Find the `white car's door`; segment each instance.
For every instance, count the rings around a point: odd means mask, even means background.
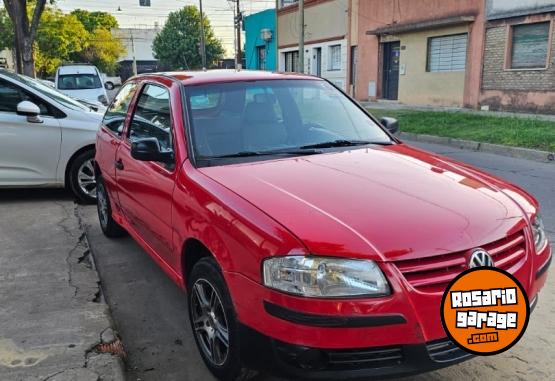
[[[57,119],[49,115],[49,106],[11,82],[0,79],[0,186],[21,186],[54,185],[58,182],[55,177],[60,155],[61,137],[61,128]],[[17,114],[17,104],[25,100],[33,102],[41,109],[41,116],[37,119],[41,122],[31,122],[32,118]]]

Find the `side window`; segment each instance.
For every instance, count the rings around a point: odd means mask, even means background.
[[[19,88],[9,83],[0,80],[0,112],[17,112],[17,104],[23,101]]]
[[[110,130],[114,132],[117,136],[121,136],[123,129],[125,120],[129,105],[137,89],[137,83],[129,83],[123,86],[106,112],[102,123]]]
[[[13,84],[0,80],[0,112],[8,112],[17,113],[17,104],[23,101],[28,101],[32,102],[38,106],[40,110],[40,114],[44,116],[49,116],[53,115],[52,111],[50,106],[38,98],[30,94]]]
[[[160,144],[161,150],[172,150],[172,139],[171,118],[169,92],[166,88],[158,85],[146,84],[139,98],[134,112],[128,135],[130,141],[143,138],[157,138]]]

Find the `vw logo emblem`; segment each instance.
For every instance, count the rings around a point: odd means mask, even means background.
[[[469,263],[469,268],[484,267],[494,267],[494,263],[492,258],[490,254],[484,249],[479,248],[475,249],[471,252]]]

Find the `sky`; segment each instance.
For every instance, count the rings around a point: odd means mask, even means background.
[[[153,28],[156,22],[162,27],[168,14],[187,5],[198,5],[198,0],[151,0],[151,7],[139,7],[139,0],[56,0],[56,6],[66,13],[78,8],[94,11],[102,11],[109,12],[117,18],[120,27]],[[221,40],[226,51],[226,57],[233,57],[235,53],[234,40],[233,8],[237,5],[227,0],[203,0],[203,10],[209,19],[214,29],[216,36]],[[245,16],[266,9],[275,7],[275,0],[240,0],[241,10]]]

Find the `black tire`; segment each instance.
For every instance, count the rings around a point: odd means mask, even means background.
[[[112,218],[112,211],[110,201],[108,194],[106,190],[105,184],[101,176],[97,176],[97,196],[98,200],[97,204],[97,208],[99,219],[100,226],[102,231],[104,235],[110,238],[115,238],[124,236],[127,232]]]
[[[114,85],[112,82],[106,82],[105,85],[106,89],[109,90],[113,90],[115,86]]]
[[[70,189],[80,203],[87,204],[92,204],[96,203],[96,179],[94,171],[94,164],[95,150],[91,149],[81,153],[75,158],[73,160],[70,167],[68,181]],[[91,183],[84,188],[80,182],[80,171],[82,176],[86,176],[87,182],[89,179]]]
[[[190,274],[188,286],[188,301],[189,319],[197,347],[205,364],[214,376],[220,380],[225,381],[231,381],[248,380],[257,373],[243,366],[241,355],[239,337],[239,327],[229,292],[219,267],[215,260],[211,257],[204,257],[195,264]],[[196,290],[194,290],[195,285],[207,283],[212,286],[218,296],[222,306],[221,310],[225,313],[224,319],[227,324],[228,340],[229,345],[227,355],[224,362],[218,365],[205,351],[201,342],[202,339],[195,328],[194,320],[195,308],[198,310],[199,304],[195,299]],[[216,312],[219,320],[223,321],[220,313]],[[208,325],[203,324],[204,328]]]

